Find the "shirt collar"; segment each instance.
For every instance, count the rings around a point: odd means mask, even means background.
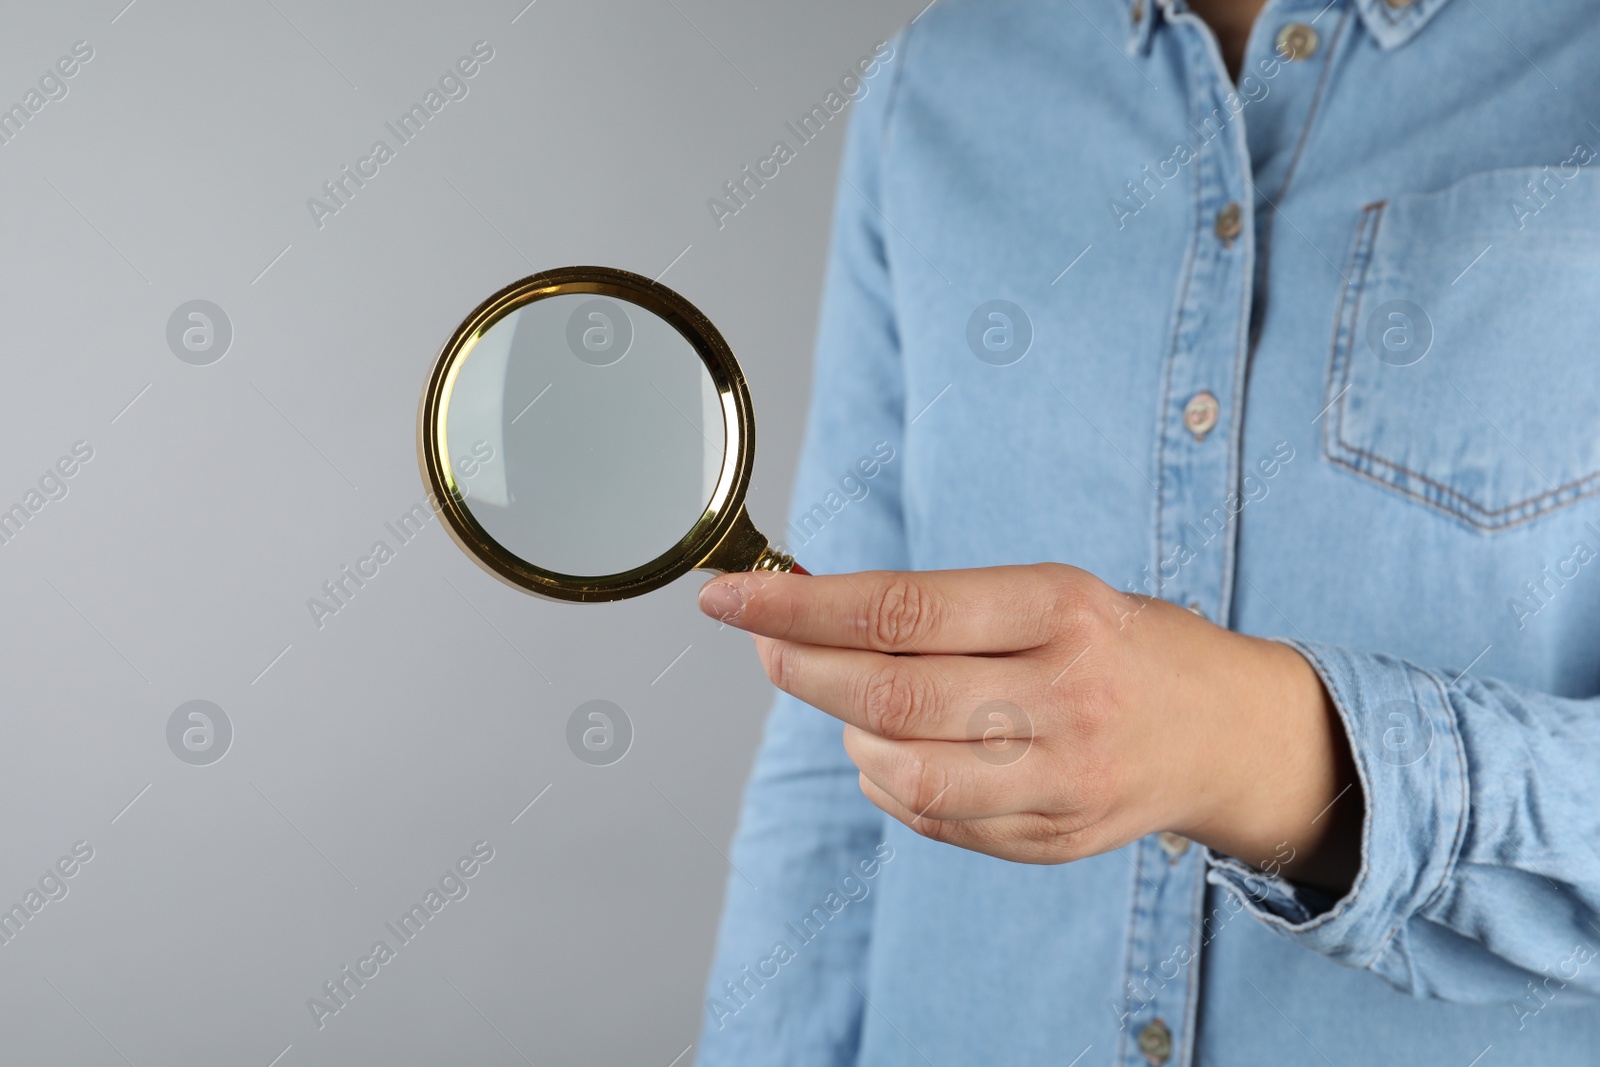
[[[1367,31],[1383,49],[1388,50],[1404,44],[1417,34],[1421,29],[1448,0],[1353,0]]]
[[[1419,32],[1449,0],[1351,0],[1366,30],[1383,50],[1391,50],[1405,44]],[[1173,7],[1173,0],[1120,0],[1129,26],[1129,51],[1136,54],[1146,51],[1155,22]]]

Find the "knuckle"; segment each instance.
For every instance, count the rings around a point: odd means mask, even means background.
[[[1118,629],[1128,610],[1122,603],[1127,597],[1088,572],[1065,564],[1045,564],[1051,577],[1045,584],[1048,590],[1045,600],[1053,636],[1058,640],[1070,643],[1089,644],[1098,636],[1105,636],[1107,629]]]
[[[1056,562],[1046,562],[1033,565],[1039,579],[1036,586],[1053,598],[1076,587],[1079,576],[1082,572],[1077,568],[1067,564]]]
[[[1051,607],[1054,632],[1057,638],[1074,645],[1090,644],[1101,629],[1104,613],[1095,592],[1078,581],[1062,581],[1056,588]]]
[[[764,664],[768,678],[774,686],[787,692],[791,690],[796,680],[796,660],[800,652],[791,643],[780,640],[770,641],[764,660]]]
[[[1084,746],[1084,751],[1093,753],[1108,740],[1108,730],[1115,725],[1118,699],[1113,690],[1112,681],[1098,663],[1077,674],[1071,689],[1072,705],[1070,713],[1070,727],[1077,741]]]
[[[1058,839],[1084,836],[1091,828],[1101,824],[1114,814],[1117,774],[1102,757],[1089,755],[1076,760],[1072,774],[1055,789],[1050,807],[1056,814],[1055,820]]]
[[[871,732],[885,738],[909,738],[915,736],[915,728],[927,711],[930,699],[923,683],[899,664],[892,663],[868,672],[862,685],[861,707],[865,724]]]
[[[774,627],[774,632],[785,637],[795,634],[806,622],[807,602],[801,597],[785,593],[780,589],[770,591],[759,600],[767,610],[769,624]],[[759,587],[764,587],[770,580],[770,574],[761,571],[762,577],[756,580]]]
[[[940,822],[941,803],[949,789],[950,784],[939,768],[919,753],[908,756],[901,772],[904,801],[917,823]]]
[[[937,598],[921,584],[908,576],[897,576],[881,584],[870,597],[868,613],[868,629],[872,639],[883,651],[899,651],[925,641],[937,627],[941,609]]]
[[[1104,822],[1115,813],[1113,798],[1117,795],[1116,776],[1107,772],[1104,767],[1095,767],[1084,775],[1078,790],[1080,809],[1090,824],[1097,825]]]

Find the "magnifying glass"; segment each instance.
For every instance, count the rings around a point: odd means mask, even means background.
[[[514,587],[544,598],[575,602],[611,601],[647,593],[693,570],[806,572],[755,528],[743,506],[754,462],[754,421],[747,384],[727,343],[709,320],[677,292],[647,278],[614,268],[583,266],[544,271],[501,289],[472,312],[444,345],[420,401],[417,447],[423,475],[453,541],[483,568]]]

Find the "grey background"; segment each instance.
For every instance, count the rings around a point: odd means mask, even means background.
[[[81,1064],[639,1063],[691,1062],[738,796],[770,694],[747,639],[694,611],[698,575],[637,601],[593,608],[545,603],[497,584],[457,551],[436,522],[403,547],[383,528],[424,498],[413,445],[416,398],[439,344],[484,295],[540,267],[602,262],[661,277],[701,307],[727,336],[752,381],[761,441],[751,514],[778,532],[797,451],[842,122],[835,122],[720,232],[704,204],[923,1],[487,0],[430,4],[102,0],[7,6],[0,42],[0,106],[17,102],[80,39],[95,55],[0,153],[0,288],[6,387],[0,391],[0,507],[15,503],[81,438],[95,454],[0,552],[0,907],[15,903],[80,839],[95,855],[0,953],[0,1059]],[[496,850],[469,888],[318,1031],[305,1001],[372,945],[478,839]],[[495,58],[336,215],[315,226],[305,201],[372,142],[479,39]],[[587,766],[567,749],[566,718],[589,699],[615,700],[634,723],[633,750],[611,767]],[[167,317],[191,299],[214,300],[233,321],[232,349],[218,363],[191,367],[167,349]],[[191,699],[214,700],[233,723],[232,750],[209,767],[185,764],[167,747],[167,718]],[[382,537],[397,555],[318,630],[305,602]]]

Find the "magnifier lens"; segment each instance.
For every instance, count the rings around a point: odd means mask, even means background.
[[[728,437],[721,398],[707,367],[691,343],[672,324],[639,305],[591,293],[565,293],[527,302],[499,319],[477,338],[460,362],[444,414],[444,458],[467,511],[493,540],[527,563],[568,576],[607,576],[638,568],[673,548],[706,513],[724,466]]]

